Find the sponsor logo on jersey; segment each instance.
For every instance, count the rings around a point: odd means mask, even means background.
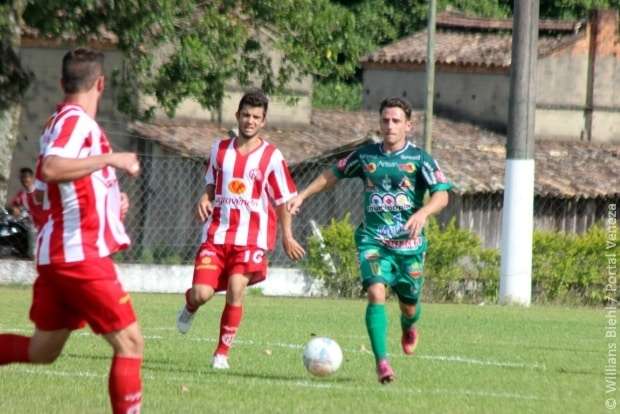
[[[370,162],[364,166],[364,169],[368,172],[372,174],[373,173],[377,170],[377,166],[374,162]]]
[[[416,170],[415,164],[410,162],[408,163],[403,163],[398,165],[399,169],[407,173],[414,173]]]
[[[419,278],[422,274],[422,269],[421,264],[417,263],[414,263],[409,266],[408,270],[408,274],[413,278]]]
[[[400,192],[394,195],[392,194],[386,194],[382,195],[378,193],[374,193],[370,196],[369,201],[368,212],[389,212],[405,210],[411,208],[412,204],[409,198],[405,193]]]
[[[414,239],[403,240],[383,239],[381,240],[382,244],[389,248],[396,249],[414,249],[419,247],[422,243],[422,238],[418,237]]]
[[[439,183],[447,183],[447,179],[443,173],[441,169],[437,169],[434,174],[435,174],[435,177]]]
[[[210,257],[206,256],[201,258],[200,264],[196,266],[196,269],[202,269],[213,270],[218,269],[216,265],[212,263],[212,259]]]
[[[421,156],[419,155],[414,156],[408,155],[400,155],[400,158],[408,160],[411,160],[416,161],[421,159]]]
[[[378,160],[378,166],[384,168],[393,168],[397,167],[398,163],[393,161],[384,161],[380,160],[379,162]]]
[[[241,198],[221,196],[217,195],[215,199],[214,206],[220,207],[226,205],[232,206],[238,208],[245,207],[243,208],[254,209],[258,208],[259,204],[259,199],[253,199],[249,200]]]
[[[242,194],[246,191],[247,187],[243,180],[238,179],[234,179],[229,182],[228,186],[228,190],[232,193],[237,195],[241,195]]]

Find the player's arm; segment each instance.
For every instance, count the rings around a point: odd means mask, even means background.
[[[201,197],[198,203],[196,213],[198,218],[202,221],[206,221],[208,217],[213,211],[213,207],[212,203],[215,197],[215,185],[211,184],[207,184],[205,193]]]
[[[449,199],[448,191],[437,191],[432,194],[428,202],[414,214],[409,219],[404,226],[409,232],[411,238],[416,238],[422,230],[429,216],[439,213],[444,208],[448,205]]]
[[[281,227],[282,235],[282,241],[283,247],[287,255],[291,260],[296,261],[302,259],[305,254],[305,250],[294,238],[292,230],[292,218],[287,208],[287,204],[282,204],[276,207],[276,212]]]
[[[319,176],[307,187],[287,203],[287,208],[291,215],[296,215],[304,201],[316,193],[330,189],[334,187],[338,180],[338,179],[331,169],[327,169]]]
[[[62,157],[57,155],[51,155],[44,158],[42,162],[41,171],[42,179],[46,182],[63,182],[72,181],[86,176],[107,166],[110,166],[124,171],[133,176],[137,176],[140,169],[140,165],[135,153],[110,153],[78,159]]]

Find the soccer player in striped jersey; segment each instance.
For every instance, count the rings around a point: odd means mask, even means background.
[[[245,94],[240,101],[236,115],[238,123],[238,136],[216,141],[212,147],[208,166],[205,177],[206,190],[197,207],[197,215],[204,223],[201,244],[196,255],[192,287],[185,293],[185,303],[177,315],[177,329],[184,334],[189,330],[194,316],[199,307],[212,298],[215,292],[226,290],[226,303],[221,317],[219,341],[213,356],[212,366],[217,369],[229,369],[228,356],[230,348],[241,321],[243,312],[243,298],[246,287],[264,280],[267,274],[267,261],[266,252],[274,248],[277,230],[277,217],[281,224],[284,251],[293,260],[300,260],[305,252],[293,237],[291,227],[291,217],[286,208],[286,202],[296,195],[296,187],[281,152],[273,145],[261,138],[259,134],[266,122],[268,103],[266,96],[261,91],[253,91]]]
[[[60,354],[72,331],[88,324],[96,334],[101,334],[114,350],[109,379],[109,395],[114,413],[139,413],[142,399],[141,368],[143,349],[143,341],[129,296],[121,287],[110,255],[127,247],[130,241],[121,222],[129,207],[127,198],[120,191],[116,174],[117,169],[134,176],[139,173],[139,163],[135,153],[113,153],[106,135],[95,120],[98,104],[104,90],[103,53],[80,47],[67,53],[63,58],[61,84],[66,97],[46,124],[41,140],[41,153],[38,161],[35,186],[46,214],[37,239],[36,260],[38,276],[34,284],[30,317],[36,326],[32,337],[0,333],[0,365],[12,363],[52,363]]]
[[[398,97],[385,99],[380,106],[380,128],[383,139],[381,143],[364,146],[337,162],[332,168],[325,171],[287,205],[292,214],[296,214],[305,199],[320,191],[333,187],[340,178],[361,178],[364,183],[364,219],[355,233],[362,284],[368,295],[368,304],[366,312],[366,324],[376,362],[377,375],[380,382],[385,384],[394,380],[395,376],[387,357],[387,316],[385,308],[386,287],[390,287],[399,299],[401,314],[400,320],[402,331],[401,343],[404,354],[412,355],[419,341],[419,334],[415,324],[421,316],[420,297],[424,281],[423,268],[427,242],[423,228],[428,217],[441,211],[448,204],[448,191],[452,186],[443,174],[436,161],[427,153],[407,141],[406,135],[412,128],[410,103]],[[424,205],[424,196],[427,189],[431,195],[429,201]]]

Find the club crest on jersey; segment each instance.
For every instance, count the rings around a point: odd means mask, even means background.
[[[412,188],[413,186],[411,182],[408,177],[403,177],[399,184],[399,188],[406,190]]]
[[[370,162],[364,166],[364,169],[368,172],[372,174],[373,173],[377,170],[377,166],[374,162]]]
[[[408,269],[408,274],[413,278],[419,278],[422,274],[422,268],[420,264],[417,263],[411,264]]]
[[[416,170],[415,164],[413,163],[402,163],[404,164],[399,164],[399,169],[407,173],[414,173]]]
[[[234,179],[229,182],[228,186],[228,190],[232,193],[238,195],[244,194],[247,188],[246,185],[243,180],[238,179]]]
[[[257,168],[254,168],[249,171],[248,175],[251,180],[257,181],[261,181],[263,177],[262,174],[261,170]]]

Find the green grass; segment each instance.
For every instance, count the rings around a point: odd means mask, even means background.
[[[145,413],[344,413],[512,413],[516,412],[575,413],[605,412],[604,372],[607,353],[604,310],[588,308],[534,307],[527,309],[506,307],[438,304],[426,305],[420,325],[421,340],[416,357],[406,357],[401,353],[396,303],[389,302],[390,327],[389,344],[398,381],[388,386],[378,385],[363,321],[365,302],[358,300],[301,299],[253,296],[247,297],[244,320],[231,355],[232,370],[216,373],[208,367],[216,338],[223,298],[218,297],[201,309],[188,336],[177,335],[173,325],[182,295],[134,294],[133,298],[147,343],[143,372]],[[12,365],[0,368],[0,413],[108,413],[107,384],[110,350],[106,344],[87,330],[74,332],[58,362],[50,366]],[[301,359],[301,347],[313,334],[326,335],[338,340],[344,351],[345,361],[340,371],[325,379],[312,378],[305,372]],[[31,294],[28,288],[0,287],[0,331],[31,332],[32,327],[27,318]]]

